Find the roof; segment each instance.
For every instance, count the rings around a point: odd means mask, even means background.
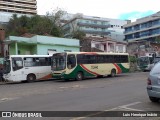
[[[60,53],[54,53],[57,54],[65,54],[63,53],[72,54],[82,54],[93,55],[97,55],[95,54],[99,55],[98,54],[104,55],[108,54],[109,55],[130,55],[127,53],[121,53],[107,52],[62,52]]]
[[[30,38],[36,35],[37,34],[25,33],[21,35],[21,37],[25,37]]]
[[[123,41],[117,41],[113,39],[110,37],[106,37],[102,38],[98,37],[85,37],[84,40],[87,40],[100,42],[104,42],[108,41],[120,43],[127,44],[127,42]]]
[[[134,22],[127,24],[126,24],[122,27],[129,27],[140,24],[147,22],[152,21],[159,19],[160,19],[160,12],[157,12],[157,13],[150,15],[149,16],[138,19]]]

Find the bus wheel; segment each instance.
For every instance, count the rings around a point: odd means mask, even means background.
[[[116,71],[117,70],[113,69],[111,71],[111,77],[115,77],[116,73]]]
[[[76,80],[82,80],[83,78],[83,73],[82,72],[78,72],[76,76]]]
[[[30,74],[28,75],[27,76],[27,82],[34,82],[36,80],[36,76],[34,74]]]

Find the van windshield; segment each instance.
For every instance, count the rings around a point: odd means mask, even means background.
[[[154,64],[155,64],[160,61],[160,57],[156,57],[154,60]]]

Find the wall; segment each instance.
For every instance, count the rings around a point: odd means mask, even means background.
[[[15,48],[15,44],[10,44],[9,50],[9,54],[12,55],[16,55]]]
[[[79,52],[80,50],[79,40],[75,39],[68,39],[64,38],[52,37],[40,36],[36,36],[37,42],[37,54],[48,54],[48,49],[53,49],[57,51],[58,52],[64,52],[64,50],[70,50],[75,52]]]
[[[43,44],[58,45],[71,46],[75,46],[79,47],[79,40],[77,39],[72,39],[62,38],[56,37],[44,36],[40,36],[38,35],[33,38],[37,37],[36,38],[38,44]]]
[[[37,54],[37,46],[35,45],[19,44],[18,42],[17,47],[18,45],[18,50],[20,50],[20,54],[18,55],[25,55],[27,50],[28,52],[29,50],[30,54]],[[10,50],[9,51],[10,55],[15,55],[16,54],[15,49],[15,43],[11,43],[13,44],[10,44]]]
[[[64,52],[64,50],[70,50],[74,52],[79,52],[79,48],[73,47],[60,46],[46,45],[38,44],[37,47],[37,54],[40,55],[47,55],[48,53],[48,49],[53,49],[57,51],[55,52]]]

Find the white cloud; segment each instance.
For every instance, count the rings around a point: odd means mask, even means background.
[[[160,3],[159,0],[44,0],[37,0],[38,4],[38,14],[44,14],[48,11],[51,11],[51,7],[52,9],[52,10],[57,8],[57,7],[67,11],[69,13],[82,13],[85,15],[95,16],[113,18],[118,18],[119,15],[124,13],[128,13],[134,11],[144,12],[150,10],[157,12],[160,10],[159,3]]]

